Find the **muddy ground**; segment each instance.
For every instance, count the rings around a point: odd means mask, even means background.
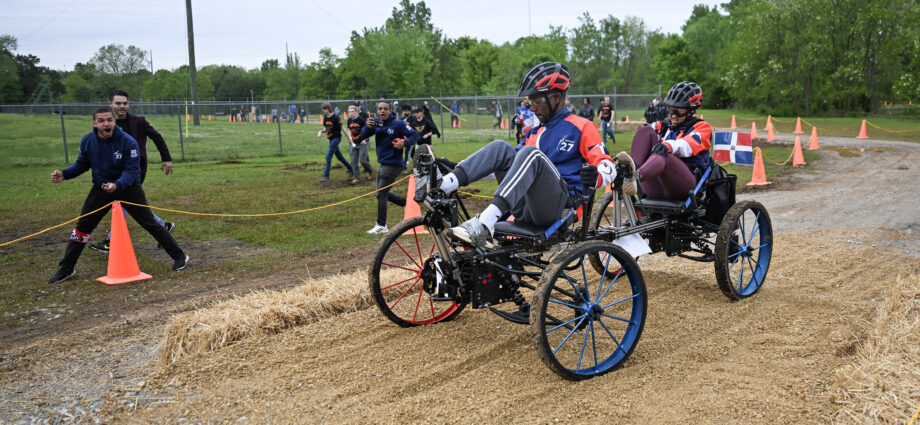
[[[649,292],[649,311],[644,333],[632,357],[621,370],[583,383],[562,381],[539,362],[526,327],[509,323],[486,311],[465,311],[454,322],[405,330],[390,323],[373,308],[252,339],[166,367],[156,362],[155,347],[170,316],[252,288],[292,286],[301,283],[308,275],[333,274],[365,265],[340,263],[334,254],[324,258],[301,258],[299,266],[262,276],[243,273],[232,281],[195,276],[163,293],[132,290],[126,298],[99,303],[100,307],[70,306],[60,317],[48,316],[16,328],[0,329],[0,423],[60,422],[171,423],[509,423],[598,423],[612,420],[630,423],[825,423],[832,421],[838,406],[831,391],[835,371],[850,361],[874,309],[900,274],[917,273],[920,254],[920,144],[822,137],[821,159],[773,181],[773,185],[739,194],[740,199],[758,199],[770,212],[777,237],[768,279],[760,294],[742,302],[730,302],[717,288],[711,266],[657,255],[640,259]],[[258,249],[227,240],[195,248],[214,261],[233,261],[237,256],[224,253]]]

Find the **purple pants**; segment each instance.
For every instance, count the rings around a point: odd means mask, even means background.
[[[631,155],[638,169],[641,188],[647,198],[656,199],[683,200],[687,198],[690,192],[696,185],[696,178],[683,161],[674,155],[663,156],[651,153],[652,147],[660,142],[658,134],[649,126],[644,126],[639,128],[634,137],[631,150]]]

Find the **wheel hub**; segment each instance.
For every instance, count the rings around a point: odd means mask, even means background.
[[[604,312],[603,308],[598,304],[593,302],[589,302],[582,306],[582,311],[587,315],[587,319],[594,321],[599,319],[599,318]]]

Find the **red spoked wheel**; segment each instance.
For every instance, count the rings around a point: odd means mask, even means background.
[[[422,217],[414,217],[400,223],[384,236],[377,248],[369,277],[369,283],[376,305],[388,319],[403,327],[408,327],[435,323],[450,320],[462,311],[466,304],[452,301],[435,300],[424,289],[422,271],[426,263],[432,256],[437,255],[434,236],[422,232]]]

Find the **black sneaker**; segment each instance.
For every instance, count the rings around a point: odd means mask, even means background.
[[[90,248],[96,251],[104,254],[108,254],[110,250],[110,239],[105,239],[104,241],[90,245]]]
[[[52,277],[48,279],[48,283],[57,283],[62,282],[66,280],[75,275],[75,270],[67,271],[60,267],[59,269]]]
[[[175,260],[171,268],[175,271],[180,271],[186,268],[187,264],[188,264],[189,256],[185,255],[183,256],[185,257]]]

